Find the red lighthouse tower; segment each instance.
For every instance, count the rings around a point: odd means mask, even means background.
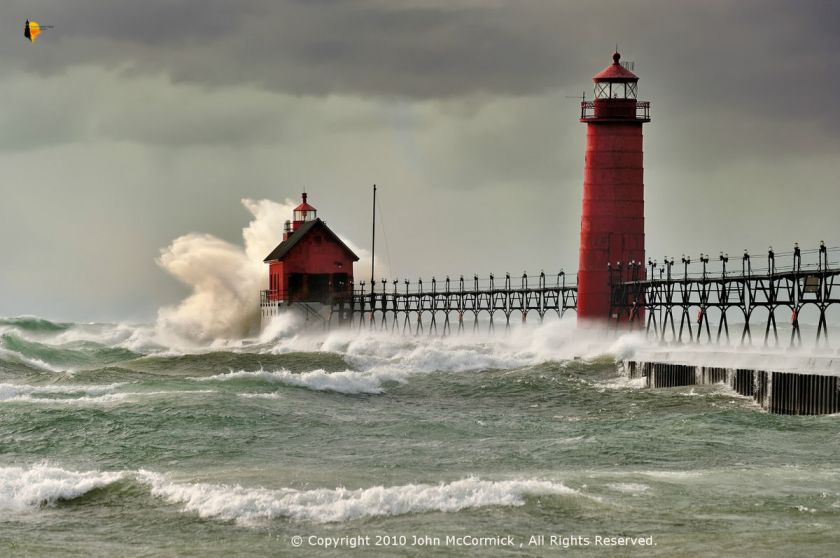
[[[610,316],[610,268],[614,278],[628,279],[631,269],[640,280],[644,278],[645,270],[643,166],[643,124],[650,121],[649,102],[637,101],[638,77],[619,63],[620,53],[614,52],[612,64],[594,77],[594,101],[582,101],[580,121],[587,124],[583,198],[579,262],[577,315],[579,323],[609,320]]]

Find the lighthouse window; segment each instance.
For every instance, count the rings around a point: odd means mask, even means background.
[[[310,221],[315,220],[316,216],[316,210],[294,210],[294,221]]]
[[[608,98],[615,99],[635,99],[637,95],[637,84],[633,82],[620,82],[616,83],[604,82],[595,83],[595,99],[602,99]]]
[[[609,98],[610,96],[609,83],[605,82],[600,82],[595,84],[595,97],[599,99],[602,98]]]

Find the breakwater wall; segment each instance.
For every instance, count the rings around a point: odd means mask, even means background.
[[[801,415],[813,415],[832,414],[840,412],[840,374],[830,369],[814,370],[774,370],[719,366],[708,366],[692,363],[648,359],[622,360],[622,365],[630,378],[644,378],[646,386],[652,388],[663,388],[694,385],[725,384],[740,395],[752,397],[763,409],[776,414]]]

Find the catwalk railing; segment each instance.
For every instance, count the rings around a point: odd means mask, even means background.
[[[607,99],[606,102],[610,104],[604,104],[604,114],[600,114],[595,101],[585,101],[581,102],[581,111],[580,120],[587,121],[615,117],[614,113],[615,109],[609,106],[616,100]],[[637,120],[648,122],[650,121],[650,101],[635,101],[635,113],[631,113],[629,116],[625,115],[622,119]],[[630,110],[633,111],[633,100],[626,100],[631,103]],[[621,99],[620,103],[626,102]]]
[[[564,272],[551,276],[541,273],[537,276],[524,275],[514,279],[507,273],[500,282],[491,274],[487,280],[474,275],[471,281],[462,276],[455,281],[447,277],[441,282],[433,278],[424,284],[422,278],[413,284],[407,280],[379,281],[372,284],[361,282],[354,288],[352,296],[333,299],[328,325],[349,324],[358,327],[411,334],[446,335],[467,330],[478,331],[483,328],[492,332],[500,324],[509,329],[513,316],[525,323],[531,313],[541,321],[550,313],[562,318],[568,310],[575,310],[577,302],[577,286],[568,282]]]
[[[731,271],[728,255],[720,254],[716,263],[720,267],[713,271],[709,268],[710,257],[702,254],[693,264],[690,257],[681,257],[682,273],[674,273],[675,260],[666,258],[663,264],[649,260],[647,278],[643,277],[641,261],[610,266],[610,278],[612,295],[610,316],[615,325],[630,323],[630,328],[643,329],[650,336],[662,342],[730,343],[730,321],[733,325],[734,342],[753,344],[753,329],[763,328],[763,345],[780,345],[779,332],[785,319],[789,324],[789,347],[802,346],[802,325],[800,321],[804,312],[812,315],[816,323],[815,346],[828,345],[829,330],[827,316],[831,308],[840,306],[840,289],[835,289],[835,282],[840,273],[840,248],[828,248],[821,242],[819,248],[802,251],[797,244],[792,252],[778,253],[771,248],[767,253],[766,268],[753,268],[753,258],[746,251],[741,258],[740,270]]]

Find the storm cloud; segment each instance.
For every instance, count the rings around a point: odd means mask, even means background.
[[[751,250],[840,239],[836,218],[840,111],[837,107],[840,6],[830,2],[516,1],[257,0],[11,1],[3,5],[4,32],[0,38],[0,247],[4,260],[0,283],[0,315],[31,314],[78,319],[146,319],[184,294],[154,263],[162,247],[185,233],[209,233],[235,243],[248,218],[238,200],[296,198],[304,187],[329,224],[361,246],[369,242],[369,185],[380,184],[391,267],[401,277],[576,269],[584,136],[574,96],[591,91],[591,76],[608,64],[615,44],[636,66],[642,98],[652,101],[652,122],[645,127],[647,248],[650,255]],[[32,45],[23,40],[22,24],[27,17],[55,26]]]

